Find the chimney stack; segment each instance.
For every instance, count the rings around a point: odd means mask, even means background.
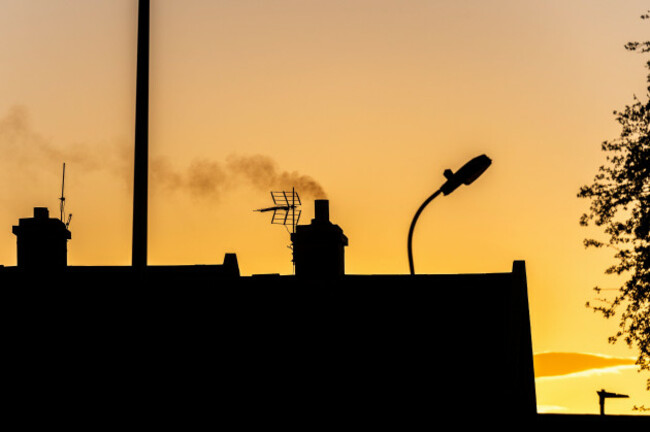
[[[330,279],[345,275],[344,249],[348,244],[348,239],[339,226],[331,223],[329,219],[329,200],[315,200],[315,216],[310,225],[297,225],[295,233],[291,234],[291,238],[293,246],[293,258],[295,265],[295,276],[318,279]]]
[[[34,218],[21,218],[18,225],[12,227],[12,231],[17,237],[17,264],[19,268],[30,270],[53,269],[59,269],[67,267],[67,241],[71,238],[71,234],[62,220],[50,218],[48,209],[44,207],[34,207]]]

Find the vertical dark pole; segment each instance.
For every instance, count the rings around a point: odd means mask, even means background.
[[[148,126],[149,82],[149,42],[150,0],[139,0],[138,13],[137,67],[136,92],[135,141],[134,174],[133,228],[132,257],[132,263],[133,267],[141,269],[145,268],[147,264],[147,231],[148,209]]]

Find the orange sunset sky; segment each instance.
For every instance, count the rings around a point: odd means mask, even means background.
[[[650,406],[645,380],[630,363],[636,353],[622,344],[607,344],[617,325],[583,306],[595,297],[593,286],[617,287],[617,281],[602,274],[613,258],[609,251],[584,250],[582,239],[596,233],[577,224],[588,203],[575,197],[580,186],[590,182],[604,158],[599,144],[620,134],[612,112],[646,95],[646,57],[623,50],[625,42],[650,39],[649,23],[638,18],[650,8],[648,1],[580,0],[152,0],[151,23],[149,264],[220,264],[226,252],[236,252],[242,274],[292,272],[289,236],[282,227],[270,225],[269,215],[251,211],[271,204],[269,190],[295,185],[304,201],[303,223],[312,219],[314,197],[328,197],[332,222],[341,226],[351,242],[346,251],[346,271],[351,274],[408,273],[407,232],[415,210],[445,180],[441,173],[485,152],[494,163],[476,183],[433,201],[420,217],[414,238],[415,269],[420,273],[510,272],[513,260],[526,260],[533,342],[538,375],[537,392],[539,411],[598,413],[597,389],[629,394],[630,399],[607,402],[607,413],[635,414],[633,406]],[[137,0],[0,0],[0,265],[16,265],[16,248],[11,226],[38,206],[48,206],[51,216],[58,216],[62,162],[66,162],[66,210],[73,214],[68,259],[70,265],[129,265],[131,261],[132,152],[134,123]]]

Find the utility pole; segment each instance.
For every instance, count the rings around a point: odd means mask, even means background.
[[[150,0],[139,0],[138,15],[137,60],[136,95],[135,130],[133,217],[132,266],[139,269],[144,269],[147,265],[148,198],[148,142],[149,68]]]

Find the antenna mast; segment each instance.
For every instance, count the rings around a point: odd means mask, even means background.
[[[295,203],[297,195],[296,194],[295,189],[296,188],[292,187],[292,204],[291,202],[292,216],[291,218],[292,222],[292,233],[295,233],[296,225],[297,225],[296,214],[296,205]]]
[[[60,202],[60,220],[65,224],[66,230],[69,226],[72,218],[72,214],[68,214],[67,221],[65,220],[66,216],[65,211],[65,200],[66,200],[64,192],[65,182],[65,167],[66,165],[64,161],[63,166],[62,178],[61,197],[59,198]]]
[[[282,225],[286,226],[290,225],[291,229],[290,233],[295,233],[296,227],[299,221],[301,213],[300,207],[301,203],[298,193],[292,188],[291,192],[285,191],[272,191],[271,195],[274,205],[273,207],[262,208],[253,210],[257,212],[273,212],[271,224]]]
[[[64,193],[65,177],[65,161],[63,164],[62,182],[61,193],[61,197],[59,198],[60,202],[60,220],[65,223],[65,197]]]
[[[272,191],[271,195],[274,205],[273,207],[262,208],[253,210],[257,212],[273,212],[271,220],[271,224],[282,225],[293,235],[296,231],[296,227],[299,221],[301,213],[301,209],[299,209],[301,202],[298,194],[293,187],[291,192],[285,191]],[[289,231],[288,225],[291,225],[291,231]],[[288,247],[292,250],[292,245]],[[295,271],[295,261],[294,263],[294,273]]]

